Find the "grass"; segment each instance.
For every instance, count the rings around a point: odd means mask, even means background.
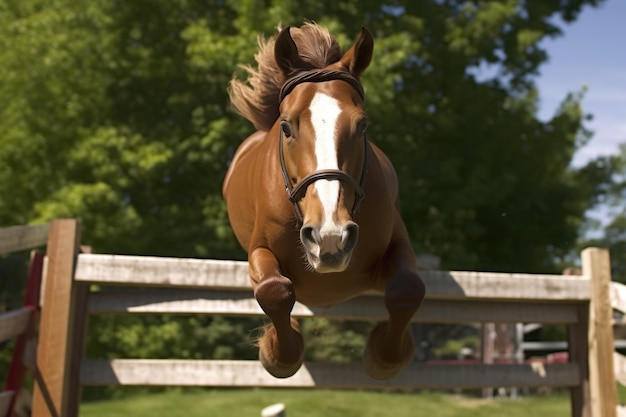
[[[569,395],[564,394],[528,397],[517,400],[485,400],[434,393],[386,393],[361,391],[282,389],[263,389],[197,390],[169,390],[162,393],[142,394],[123,399],[100,402],[86,402],[81,405],[80,417],[104,417],[117,416],[150,417],[158,416],[179,417],[213,416],[220,417],[258,417],[263,408],[274,403],[285,403],[287,417],[413,417],[417,415],[431,417],[526,417],[531,413],[536,416],[570,417]]]

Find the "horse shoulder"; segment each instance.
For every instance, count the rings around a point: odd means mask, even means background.
[[[408,232],[401,216],[399,198],[399,184],[396,172],[390,160],[381,149],[372,144],[374,164],[370,166],[372,178],[368,175],[368,181],[372,180],[372,192],[376,192],[378,198],[374,200],[374,206],[369,210],[379,214],[378,218],[386,218],[388,222],[380,222],[378,226],[385,224],[384,228],[378,228],[377,249],[380,253],[374,275],[374,289],[384,291],[386,282],[400,264],[412,271],[416,271],[416,259],[412,249]],[[373,240],[373,236],[368,236],[368,240]]]
[[[249,159],[252,150],[256,149],[267,135],[267,132],[263,131],[257,131],[245,139],[239,146],[235,152],[227,170],[223,183],[223,194],[225,198],[229,198],[227,196],[233,175],[243,175],[241,171],[246,171],[246,163],[249,167],[250,163]],[[240,171],[237,174],[236,171]]]
[[[370,143],[373,152],[376,160],[380,164],[382,176],[386,186],[386,189],[390,191],[392,199],[397,206],[399,195],[399,188],[397,175],[392,163],[386,154],[378,147],[372,143]]]
[[[258,202],[257,194],[263,190],[262,177],[258,172],[263,169],[258,165],[263,164],[264,145],[267,132],[257,131],[244,140],[237,149],[229,166],[223,182],[223,194],[228,210],[229,217],[232,228],[240,243],[245,249],[249,250],[256,226],[258,214],[257,206]]]

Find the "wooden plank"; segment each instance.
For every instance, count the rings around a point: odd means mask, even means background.
[[[617,310],[623,313],[626,313],[626,285],[621,283],[612,281],[610,285],[611,285],[610,291],[611,303],[612,308]]]
[[[467,297],[483,299],[491,299],[514,300],[518,299],[531,300],[576,301],[588,300],[591,294],[588,276],[499,273],[457,271],[425,271],[420,273],[426,283],[427,293],[437,298],[463,298]]]
[[[79,282],[120,285],[160,286],[165,287],[207,287],[223,289],[250,289],[247,262],[147,257],[108,255],[84,255],[79,256],[75,279]],[[427,289],[427,298],[442,298],[459,299],[468,298],[514,300],[524,299],[562,301],[579,301],[588,300],[590,296],[589,279],[585,276],[525,274],[516,274],[452,271],[424,271],[419,274],[424,281]]]
[[[613,359],[613,349],[614,343],[612,326],[613,310],[611,306],[611,274],[609,253],[607,249],[593,248],[587,248],[582,253],[582,260],[583,272],[591,278],[591,298],[589,312],[589,332],[588,336],[589,356],[589,369],[591,412],[591,416],[616,417],[617,395]]]
[[[483,365],[492,365],[494,362],[495,338],[496,334],[495,331],[495,323],[491,322],[487,323],[481,323],[480,336],[480,347],[481,351],[480,356],[480,363]],[[488,387],[483,387],[481,395],[483,399],[493,399],[493,386]]]
[[[0,255],[19,251],[32,249],[43,246],[46,244],[48,236],[49,224],[42,224],[26,226],[15,226],[3,228],[0,228]]]
[[[24,328],[14,344],[12,356],[4,386],[5,390],[18,393],[15,401],[20,401],[24,398],[23,389],[24,376],[26,369],[34,370],[35,359],[36,333],[36,327],[39,317],[37,308],[39,304],[39,298],[44,255],[42,252],[35,251],[31,251],[31,257],[28,274],[26,289],[24,297],[24,308],[29,311],[28,319]],[[13,403],[10,407],[14,409],[20,405]],[[28,402],[30,410],[31,401]]]
[[[616,380],[619,383],[626,386],[626,357],[617,352],[613,352],[614,372]]]
[[[65,398],[67,403],[68,416],[73,417],[78,417],[81,396],[80,373],[81,362],[85,355],[86,339],[88,323],[87,303],[89,292],[89,285],[84,284],[74,283],[72,287],[72,302],[71,306],[68,339],[69,344],[66,355],[67,369]]]
[[[81,382],[85,385],[125,385],[243,387],[283,387],[300,388],[304,387],[378,389],[390,388],[401,389],[423,389],[478,388],[486,386],[509,387],[551,387],[571,386],[579,383],[578,369],[575,364],[468,365],[446,364],[411,364],[392,380],[380,381],[367,376],[360,363],[348,364],[307,363],[292,378],[278,379],[268,374],[258,361],[177,360],[143,360],[120,359],[111,361],[101,360],[84,360],[81,370]]]
[[[0,314],[0,343],[10,339],[21,334],[26,330],[29,318],[33,311],[32,308],[23,307],[18,309],[10,311]]]
[[[258,304],[251,291],[184,289],[134,289],[91,292],[88,303],[88,311],[93,314],[117,314],[121,313],[144,314],[199,314],[224,315],[265,316]],[[413,318],[412,322],[447,323],[470,323],[484,321],[507,322],[537,322],[555,324],[575,323],[577,319],[577,305],[561,303],[530,303],[475,300],[448,300],[426,299],[419,310]],[[297,302],[291,314],[295,317],[324,317],[337,320],[386,320],[388,316],[381,296],[362,296],[328,308],[310,308]]]
[[[11,406],[14,395],[14,391],[3,391],[5,392],[0,392],[0,416],[3,417],[8,417],[8,413]]]
[[[75,220],[64,219],[51,221],[49,241],[47,247],[47,276],[45,282],[46,287],[43,293],[44,301],[41,311],[41,315],[33,400],[33,415],[40,417],[53,417],[60,416],[74,417],[78,415],[77,400],[80,396],[77,373],[72,371],[72,362],[80,361],[79,347],[74,344],[75,332],[78,330],[74,320],[83,318],[86,313],[74,310],[77,304],[76,289],[72,282],[73,274],[80,241],[80,228]]]
[[[247,262],[218,260],[167,258],[163,257],[81,254],[78,260],[75,278],[76,282],[83,282],[122,285],[132,285],[174,287],[208,287],[225,289],[230,288],[251,289],[250,285]]]
[[[580,378],[580,383],[570,388],[571,417],[591,417],[590,391],[589,386],[589,371],[588,362],[589,352],[587,343],[588,331],[589,303],[578,306],[577,310],[578,322],[567,326],[567,334],[568,344],[567,348],[570,362],[574,363],[578,366]]]
[[[12,403],[13,398],[15,394],[13,391],[2,391],[4,392],[0,392],[0,416],[4,417],[4,415],[8,417],[8,413]]]

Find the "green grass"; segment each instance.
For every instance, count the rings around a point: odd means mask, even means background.
[[[406,417],[410,416],[445,417],[528,417],[529,413],[535,416],[570,417],[569,395],[564,394],[528,397],[517,400],[495,400],[491,401],[433,393],[385,393],[360,391],[276,389],[256,389],[244,390],[234,389],[230,390],[172,390],[157,394],[144,394],[118,400],[82,403],[80,417],[100,417],[121,416],[144,417],[164,416],[171,417],[219,416],[236,417],[258,417],[263,408],[274,403],[281,402],[285,404],[287,417]]]

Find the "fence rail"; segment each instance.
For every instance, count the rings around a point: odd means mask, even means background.
[[[49,224],[42,224],[27,226],[17,226],[2,228],[0,228],[0,255],[26,250],[28,250],[43,246],[47,243],[49,227]]]
[[[87,309],[90,314],[161,314],[195,314],[245,316],[265,316],[249,288],[243,291],[225,290],[200,290],[158,289],[151,288],[138,291],[122,291],[118,290],[93,292],[89,296]],[[419,312],[412,318],[412,322],[445,323],[506,322],[510,323],[527,322],[541,322],[545,324],[572,324],[578,322],[577,303],[558,302],[540,303],[536,302],[485,300],[475,301],[426,298]],[[359,297],[328,308],[311,308],[297,302],[291,314],[295,317],[323,317],[336,320],[382,320],[388,317],[380,296],[369,295]]]
[[[250,290],[247,262],[212,260],[84,254],[80,254],[76,268],[75,281],[85,283],[163,287],[178,287]],[[542,301],[584,301],[590,299],[590,280],[588,276],[566,275],[496,273],[464,271],[423,271],[419,274],[428,289],[427,298],[442,298],[459,299],[472,298],[510,300],[520,299]]]
[[[33,308],[23,307],[22,308],[10,311],[0,314],[0,343],[8,340],[20,335],[26,330],[29,319],[33,312]]]
[[[615,380],[626,381],[626,359],[613,351],[612,307],[624,312],[626,304],[626,287],[610,283],[608,251],[591,248],[582,253],[583,275],[500,274],[496,273],[447,271],[421,272],[428,292],[421,310],[413,318],[413,322],[452,323],[495,322],[563,324],[567,326],[569,363],[479,364],[412,364],[392,380],[381,382],[368,377],[359,364],[308,363],[290,379],[276,379],[268,375],[257,361],[179,360],[81,360],[88,314],[194,314],[263,316],[251,293],[246,262],[107,255],[80,254],[80,230],[76,220],[54,220],[50,226],[0,229],[0,243],[3,236],[12,236],[11,243],[0,247],[0,251],[20,250],[31,244],[39,246],[45,243],[39,233],[47,233],[47,271],[43,279],[37,357],[38,372],[33,401],[33,417],[77,416],[81,385],[170,385],[302,387],[332,387],[370,389],[467,388],[498,387],[565,387],[570,389],[573,417],[613,417],[625,410],[616,406]],[[381,320],[387,317],[380,294],[368,293],[336,306],[322,309],[296,304],[292,315],[298,317],[325,317],[338,320]],[[0,336],[8,337],[23,329],[25,312],[0,316]],[[0,409],[6,394],[0,394]]]
[[[292,379],[280,380],[270,377],[256,361],[216,361],[144,360],[84,361],[80,374],[81,384],[253,386],[328,387],[417,389],[422,388],[476,388],[497,386],[508,387],[560,386],[572,389],[573,416],[591,415],[589,372],[590,362],[598,362],[599,349],[591,355],[586,341],[592,327],[597,334],[594,322],[589,323],[589,310],[593,308],[594,276],[599,274],[598,269],[587,266],[584,275],[509,274],[455,271],[424,271],[420,274],[428,290],[423,306],[413,318],[413,322],[449,323],[498,322],[560,324],[568,325],[570,364],[543,364],[491,365],[413,364],[391,381],[375,381],[366,375],[359,364],[330,364],[307,363]],[[262,316],[262,311],[251,293],[246,262],[86,254],[78,256],[74,281],[81,284],[96,284],[104,290],[90,293],[86,308],[89,314],[200,314]],[[380,294],[368,293],[336,306],[322,309],[309,307],[296,303],[292,314],[296,317],[323,317],[340,320],[383,320],[387,315]],[[594,264],[604,253],[593,250],[587,252],[586,264]],[[117,286],[115,290],[106,290],[107,285]],[[129,288],[119,290],[120,284]],[[595,390],[594,395],[603,395]]]
[[[34,334],[35,318],[37,313],[39,289],[41,285],[41,277],[43,265],[43,254],[31,255],[30,266],[28,276],[26,294],[22,308],[4,312],[0,314],[0,343],[17,338],[7,378],[4,385],[4,389],[0,394],[0,417],[6,417],[11,413],[22,384],[23,375],[26,370],[24,351],[28,342],[32,340]],[[47,244],[49,229],[49,223],[36,225],[0,228],[0,255],[8,254],[38,248]]]
[[[438,389],[496,387],[572,387],[582,383],[577,364],[509,364],[505,365],[411,364],[392,380],[384,381],[376,380],[368,377],[360,364],[306,363],[292,378],[280,379],[271,377],[258,361],[210,360],[140,360],[125,359],[121,360],[86,360],[81,369],[81,383],[85,385],[132,385],[161,386],[168,385],[230,387],[262,387],[383,389],[387,388],[412,390],[421,388]]]

